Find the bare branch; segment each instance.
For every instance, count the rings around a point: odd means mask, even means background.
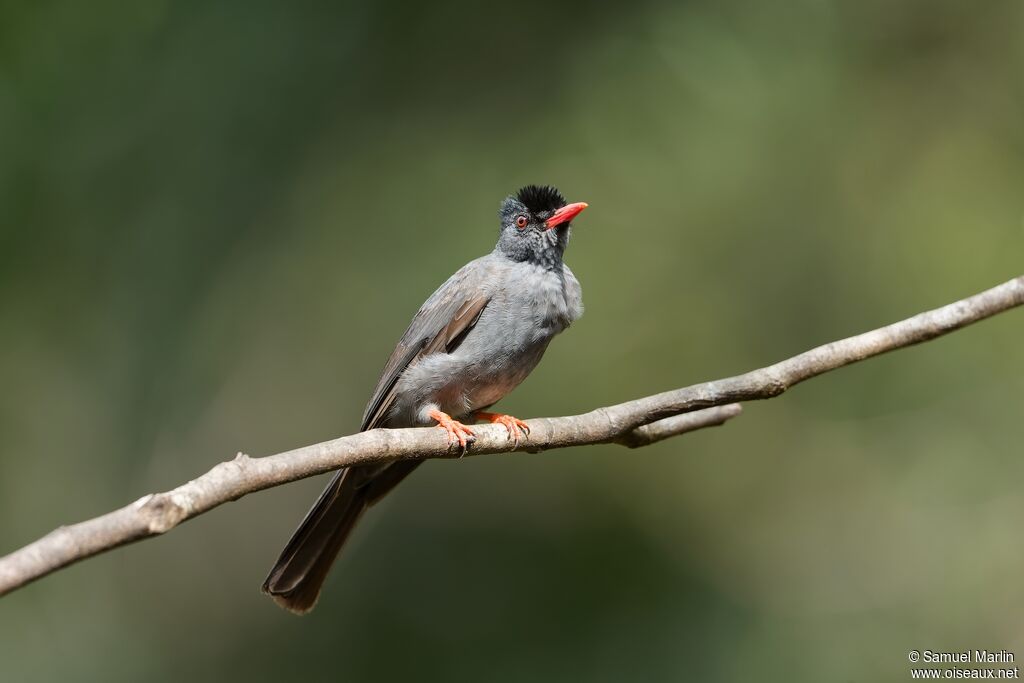
[[[698,384],[602,408],[577,416],[530,420],[531,434],[518,450],[538,451],[609,442],[638,447],[700,428],[719,425],[741,412],[736,402],[770,398],[807,379],[873,356],[926,341],[1024,304],[1024,275],[971,297],[870,332],[820,346],[779,363],[738,376]],[[0,559],[0,596],[67,565],[128,543],[164,533],[184,521],[247,494],[343,467],[411,458],[458,457],[449,450],[445,434],[433,428],[372,430],[262,458],[250,458],[243,454],[218,465],[205,474],[171,491],[148,495],[130,505],[91,520],[61,528]],[[501,425],[485,425],[474,428],[478,438],[467,455],[504,453],[516,450]]]

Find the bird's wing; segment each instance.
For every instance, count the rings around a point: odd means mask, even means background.
[[[423,356],[435,353],[450,353],[456,348],[476,323],[490,299],[483,286],[488,270],[483,258],[471,262],[458,271],[429,297],[414,317],[385,366],[372,397],[366,407],[361,426],[361,432],[379,426],[395,397],[395,387],[401,375],[408,366]]]

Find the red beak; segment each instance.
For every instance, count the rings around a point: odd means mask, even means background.
[[[584,202],[578,202],[569,204],[558,209],[545,223],[545,229],[551,229],[559,225],[570,221],[581,212],[589,206]]]

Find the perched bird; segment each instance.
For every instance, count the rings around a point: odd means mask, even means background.
[[[463,266],[427,299],[396,346],[365,409],[360,430],[436,425],[447,432],[450,444],[465,450],[473,438],[473,430],[462,421],[483,420],[504,425],[513,440],[530,433],[526,423],[512,416],[485,411],[519,385],[536,366],[552,338],[582,315],[581,286],[562,258],[570,236],[570,223],[588,204],[567,202],[555,187],[529,185],[503,201],[500,211],[500,234],[494,251]],[[314,607],[333,562],[361,515],[424,461],[404,460],[386,464],[342,468],[333,478],[291,538],[261,588],[281,606],[295,613],[306,613]]]

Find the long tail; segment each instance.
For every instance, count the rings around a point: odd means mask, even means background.
[[[262,591],[270,596],[282,607],[298,614],[306,614],[315,606],[325,580],[342,547],[365,510],[378,501],[420,464],[423,460],[408,460],[394,463],[383,468],[344,468],[336,474],[303,520],[282,552],[262,586]]]

